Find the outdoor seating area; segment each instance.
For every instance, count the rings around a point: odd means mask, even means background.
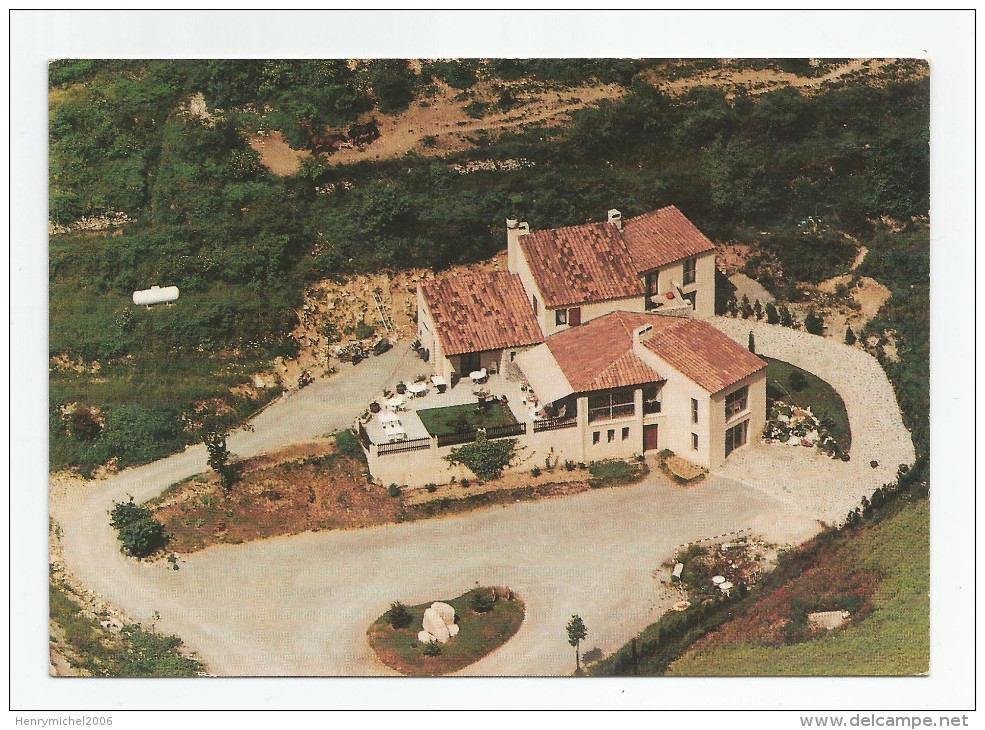
[[[543,404],[527,383],[508,379],[502,375],[482,369],[462,378],[453,388],[444,378],[435,375],[422,380],[420,375],[406,376],[382,393],[379,399],[372,403],[363,423],[367,435],[374,444],[386,444],[447,435],[447,429],[436,425],[456,415],[455,411],[464,409],[474,425],[495,428],[517,423],[531,424],[538,420],[556,418],[561,415],[548,404]],[[437,420],[426,413],[424,421],[419,414],[422,410],[437,414]],[[396,392],[398,383],[404,392]]]

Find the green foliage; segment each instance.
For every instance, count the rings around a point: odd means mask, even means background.
[[[586,638],[588,633],[586,626],[580,616],[573,614],[566,628],[569,644],[575,648],[576,658],[576,672],[580,672],[580,653],[579,648],[580,642]]]
[[[398,601],[393,601],[385,615],[388,622],[392,627],[398,629],[405,628],[411,624],[413,617],[406,605]]]
[[[470,608],[477,613],[485,613],[493,609],[496,603],[495,597],[491,589],[486,587],[478,587],[471,590],[468,595]]]
[[[857,341],[857,337],[850,326],[846,328],[845,339],[845,344],[850,345],[854,345]]]
[[[478,80],[477,72],[479,67],[478,61],[473,59],[459,60],[425,61],[422,65],[422,76],[426,78],[437,78],[447,83],[454,88],[462,90],[471,88]]]
[[[96,677],[195,677],[204,669],[202,663],[181,653],[182,642],[178,637],[145,631],[137,624],[126,624],[118,634],[113,634],[102,629],[95,618],[88,616],[70,594],[69,589],[61,583],[51,580],[49,584],[49,613],[51,621],[62,629],[69,662]]]
[[[793,391],[798,392],[805,390],[808,385],[807,377],[798,369],[790,371],[787,381],[790,387]]]
[[[372,325],[365,322],[365,320],[360,320],[355,327],[354,335],[356,339],[366,339],[373,336],[375,333],[375,327]]]
[[[405,59],[376,59],[368,63],[368,76],[380,110],[382,113],[390,114],[404,110],[414,98],[414,89],[418,79]]]
[[[779,314],[780,316],[780,322],[783,327],[794,328],[794,321],[791,312],[785,305],[781,305]]]
[[[748,337],[748,350],[752,353],[756,353],[755,344],[755,339],[754,335],[751,330]],[[758,299],[757,302],[758,304]]]
[[[589,462],[588,469],[591,476],[590,485],[595,488],[624,484],[630,484],[636,482],[648,473],[648,469],[644,463],[637,462],[635,463],[620,459],[607,459]]]
[[[823,319],[821,315],[817,314],[812,309],[805,318],[805,329],[810,333],[816,335],[823,335],[825,328]]]
[[[517,445],[516,439],[505,439],[489,440],[480,433],[477,437],[475,442],[457,448],[453,448],[450,454],[443,458],[453,465],[462,465],[470,469],[476,477],[484,481],[488,481],[499,477],[515,456]]]
[[[442,646],[436,641],[430,641],[423,647],[423,655],[430,657],[436,657],[442,655]]]
[[[153,512],[149,509],[135,505],[132,496],[128,502],[116,503],[110,512],[111,524],[118,532],[118,538],[121,542],[124,550],[131,555],[138,558],[146,557],[166,547],[170,538],[163,525],[153,517]]]
[[[364,463],[366,462],[366,455],[359,442],[358,437],[352,429],[348,429],[335,434],[336,447],[341,454]]]
[[[780,314],[775,306],[772,302],[768,302],[765,308],[765,315],[768,324],[780,324]]]
[[[391,498],[399,498],[402,492],[400,486],[394,483],[389,485],[387,492]]]

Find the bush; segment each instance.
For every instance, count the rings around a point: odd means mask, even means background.
[[[452,450],[450,454],[444,458],[452,464],[466,466],[480,479],[486,481],[498,478],[513,459],[517,446],[517,439],[501,439],[490,441],[480,432],[475,442]]]
[[[364,462],[366,461],[366,456],[360,444],[357,436],[352,429],[339,432],[335,436],[335,441],[338,452],[344,456]]]
[[[846,328],[845,339],[845,344],[850,345],[854,345],[857,341],[857,337],[850,326]]]
[[[393,628],[400,629],[405,628],[411,624],[412,620],[412,615],[406,606],[399,601],[393,601],[389,609],[386,614],[386,618],[388,622]]]
[[[808,384],[808,381],[805,375],[799,370],[793,370],[788,377],[788,383],[792,390],[799,392],[807,388]]]
[[[471,484],[470,480],[467,478],[462,478],[459,483],[462,488],[465,489],[469,488]]]
[[[478,613],[486,613],[494,607],[495,603],[495,598],[491,589],[478,587],[469,592],[469,604],[471,609]]]
[[[401,495],[401,488],[397,484],[393,483],[388,487],[388,495],[392,498],[399,498]]]
[[[95,414],[89,408],[80,406],[75,408],[72,413],[70,421],[72,434],[78,438],[87,441],[93,440],[99,436],[102,430],[102,426]]]
[[[442,652],[442,649],[440,645],[437,641],[430,641],[424,646],[423,653],[425,656],[434,657],[440,656]]]
[[[768,324],[780,324],[780,315],[776,307],[772,302],[768,302],[765,308],[765,315]]]
[[[823,335],[825,328],[823,318],[819,315],[812,311],[808,313],[808,314],[805,320],[805,327],[808,332],[815,335]]]
[[[532,468],[530,472],[533,477],[538,477],[541,475],[542,471],[539,467],[536,466]]]
[[[131,497],[129,501],[124,503],[115,503],[110,513],[112,526],[118,531],[118,538],[121,542],[124,550],[131,555],[138,558],[146,557],[166,547],[171,537],[166,531],[163,524],[154,518],[151,510],[136,505]]]
[[[358,339],[366,339],[373,336],[375,333],[375,327],[367,323],[362,319],[355,327],[354,336]]]

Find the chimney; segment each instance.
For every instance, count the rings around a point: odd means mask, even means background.
[[[508,270],[511,273],[517,273],[520,253],[518,244],[520,236],[528,234],[530,230],[528,222],[519,222],[514,218],[508,218],[506,222],[507,232]]]
[[[608,212],[608,222],[616,226],[617,229],[621,231],[622,229],[622,223],[621,214],[619,210],[615,209],[609,209]]]
[[[634,348],[639,346],[642,341],[648,338],[653,329],[653,324],[648,324],[637,328],[633,332],[633,342]]]

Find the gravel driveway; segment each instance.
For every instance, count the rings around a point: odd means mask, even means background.
[[[233,546],[219,546],[182,558],[180,571],[123,558],[106,513],[114,500],[151,498],[175,481],[206,469],[203,446],[52,498],[52,515],[61,526],[64,563],[87,587],[141,622],[158,612],[157,629],[179,635],[218,675],[371,675],[392,673],[376,661],[364,637],[367,626],[395,599],[410,604],[458,595],[478,583],[508,585],[525,597],[528,613],[520,632],[507,645],[461,673],[489,675],[561,675],[571,673],[573,656],[563,628],[573,612],[582,615],[590,632],[584,647],[613,651],[667,609],[659,597],[660,566],[681,543],[747,528],[777,543],[796,543],[817,532],[817,518],[838,520],[860,497],[891,478],[897,464],[912,461],[912,447],[884,375],[881,385],[862,353],[820,338],[743,321],[714,322],[742,343],[753,328],[759,351],[810,369],[839,389],[845,399],[853,433],[853,460],[846,465],[791,447],[750,448],[731,457],[725,468],[691,489],[677,488],[656,475],[637,486],[586,492],[572,497],[504,506],[450,518],[358,530],[310,533]],[[345,427],[405,362],[407,347],[403,346],[274,403],[254,420],[254,432],[238,432],[229,438],[230,450],[244,457]],[[885,466],[868,468],[869,454]]]

